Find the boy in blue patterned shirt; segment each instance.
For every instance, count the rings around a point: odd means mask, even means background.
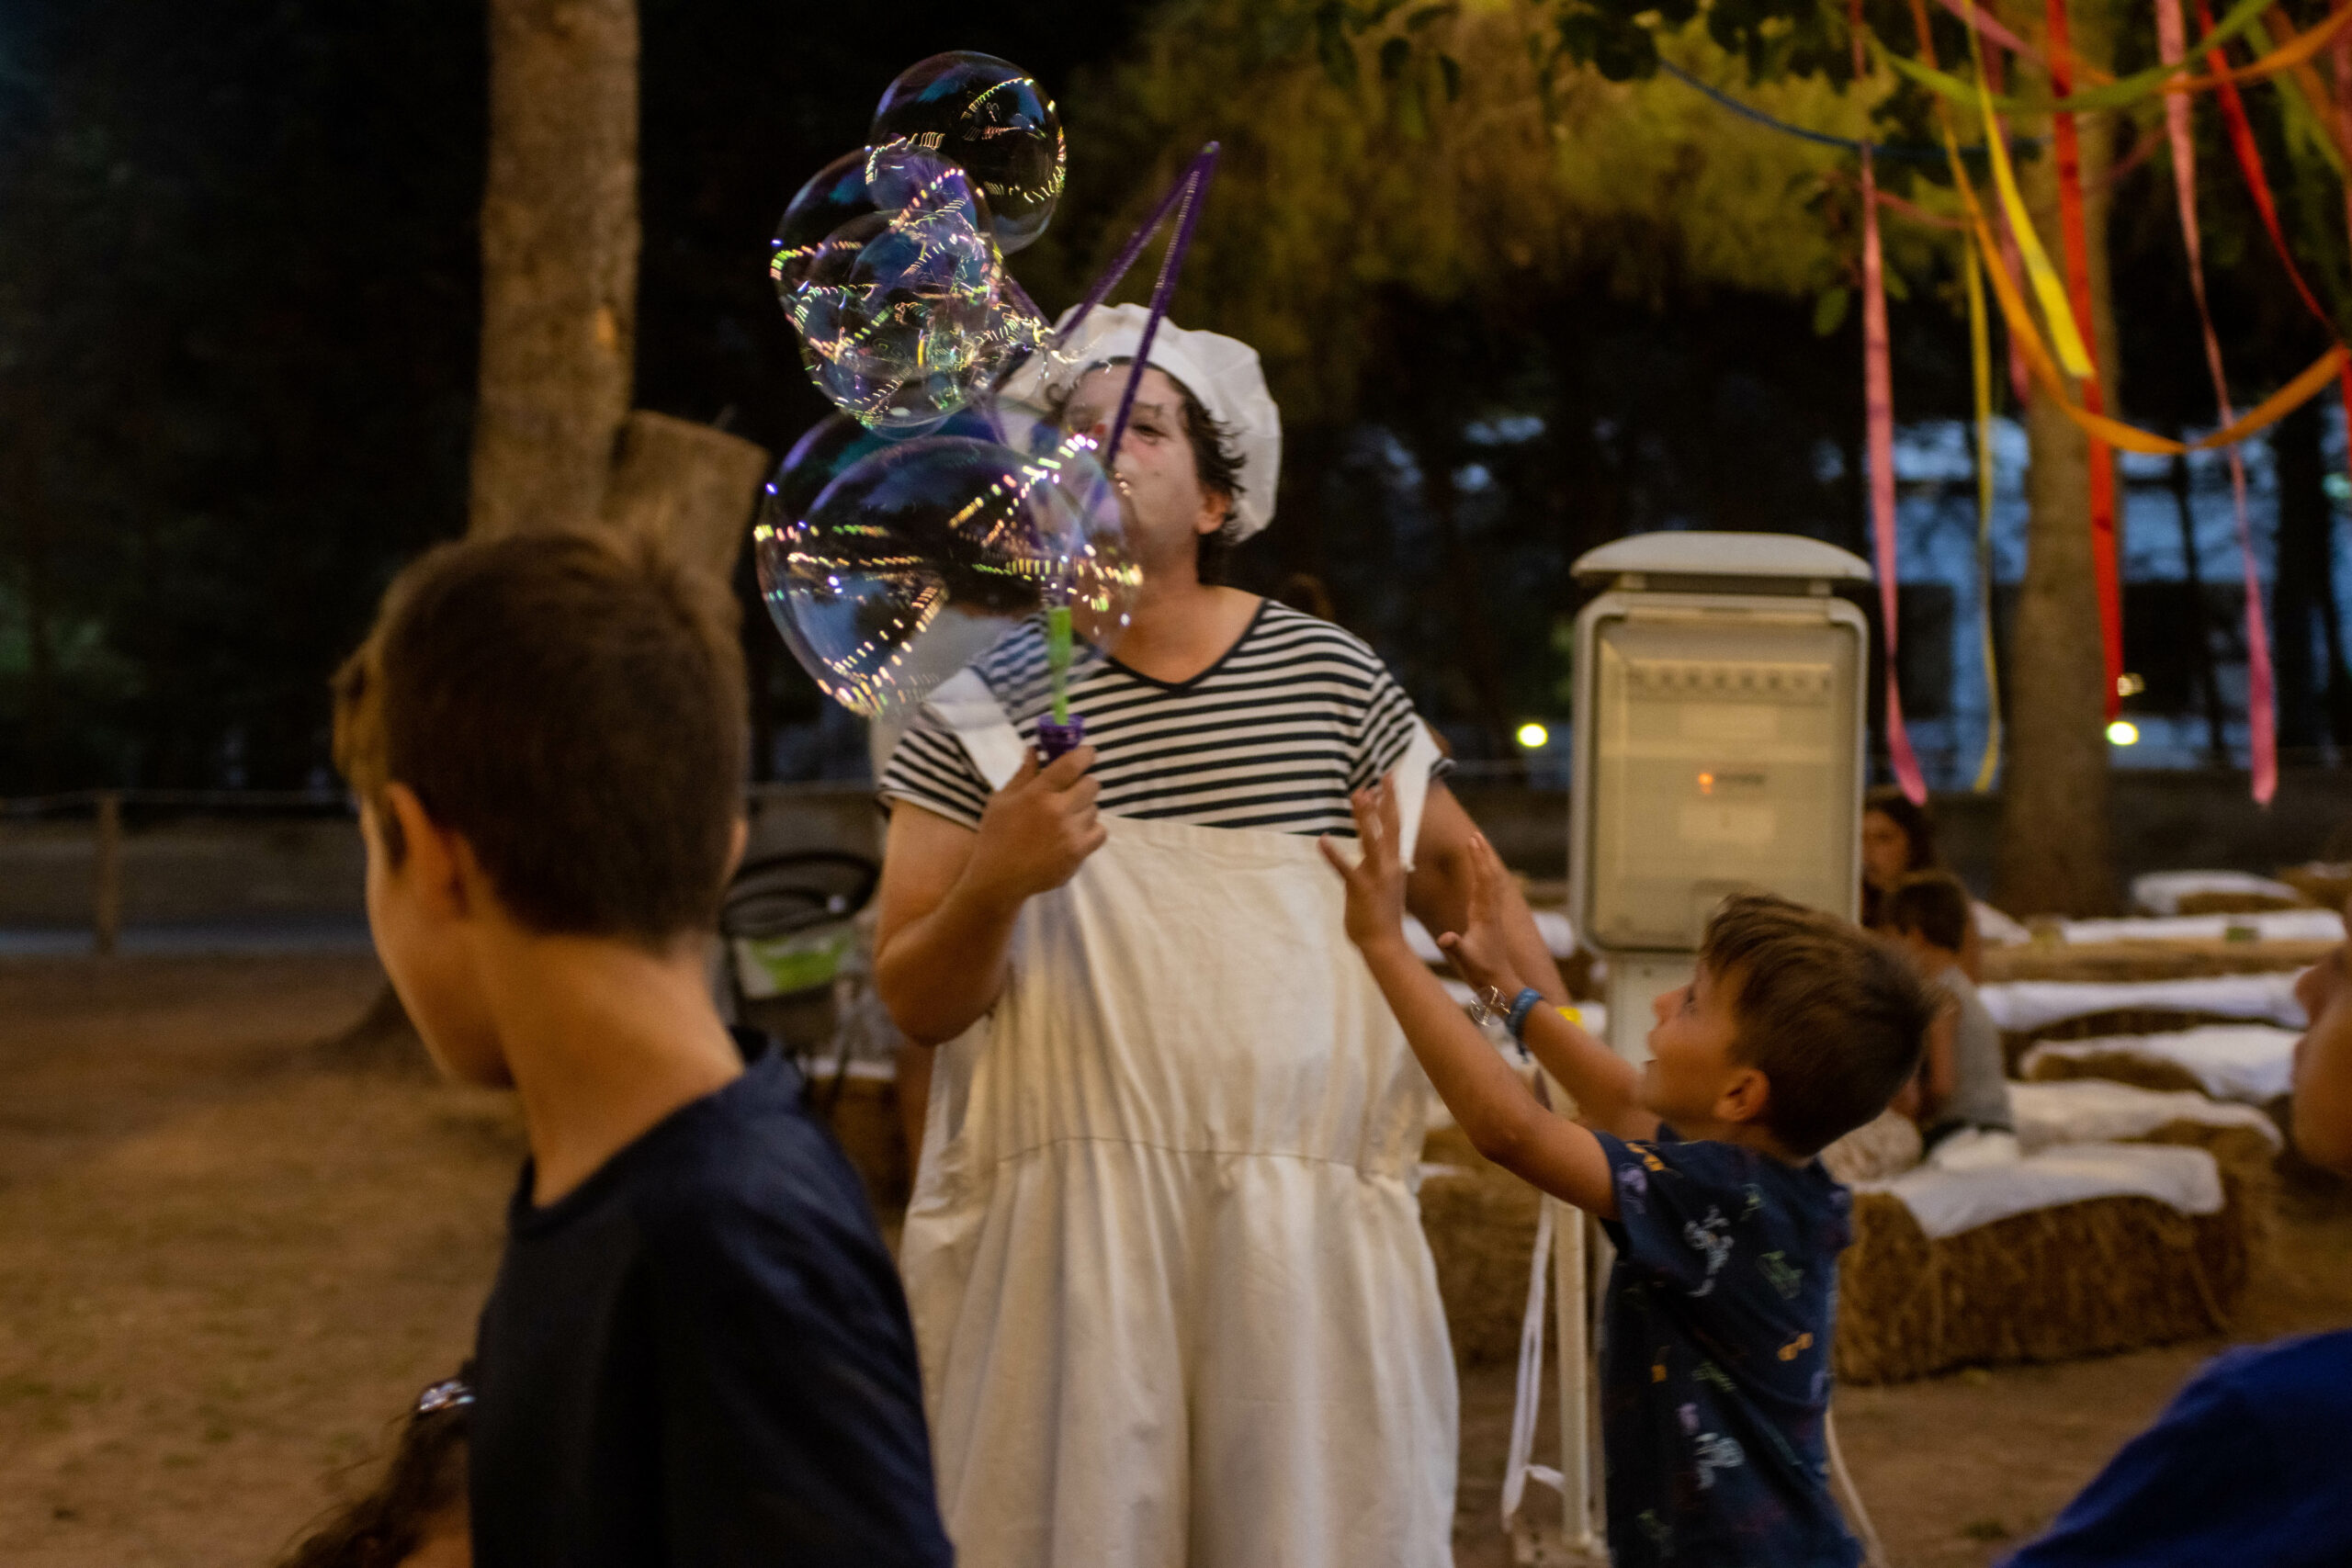
[[[1638,1070],[1535,997],[1511,969],[1499,940],[1504,871],[1482,840],[1472,850],[1476,882],[1467,930],[1439,939],[1466,981],[1510,1001],[1511,1030],[1577,1100],[1576,1122],[1546,1111],[1407,946],[1401,929],[1401,871],[1395,802],[1380,788],[1354,799],[1363,857],[1354,865],[1331,840],[1324,849],[1348,884],[1347,927],[1441,1096],[1480,1153],[1545,1191],[1598,1215],[1619,1250],[1606,1301],[1600,1367],[1609,1549],[1617,1568],[1654,1564],[1850,1568],[1861,1556],[1829,1493],[1826,1435],[1837,1256],[1850,1239],[1849,1196],[1814,1157],[1824,1145],[1875,1117],[1916,1070],[1935,1003],[1906,963],[1854,925],[1771,897],[1734,897],[1708,923],[1692,983],[1657,1000],[1650,1061]]]

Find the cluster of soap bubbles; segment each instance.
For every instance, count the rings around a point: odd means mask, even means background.
[[[800,338],[804,361],[815,383],[837,405],[876,431],[910,435],[937,426],[973,397],[1017,353],[1040,342],[1046,326],[1007,280],[1002,260],[1043,233],[1064,186],[1066,161],[1059,117],[1036,83],[1007,61],[959,51],[922,61],[889,85],[876,110],[867,146],[839,157],[800,188],[780,219],[770,250],[770,277]]]
[[[1021,68],[988,55],[958,51],[928,58],[901,73],[884,93],[865,146],[831,162],[792,197],[771,242],[769,271],[813,382],[839,410],[798,442],[768,485],[753,536],[755,564],[766,604],[788,646],[830,697],[871,718],[921,698],[940,671],[909,657],[916,641],[949,613],[1006,625],[1043,610],[1067,612],[1078,634],[1105,643],[1124,625],[1141,576],[1124,547],[1121,502],[1088,436],[1062,432],[1043,411],[1013,407],[992,389],[1024,357],[1052,351],[1050,330],[1005,272],[1003,258],[1044,232],[1064,184],[1066,153],[1057,110]]]

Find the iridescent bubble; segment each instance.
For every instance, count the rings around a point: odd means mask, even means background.
[[[965,404],[1001,357],[993,333],[1000,323],[1001,260],[988,238],[956,209],[915,209],[854,218],[818,247],[807,276],[791,298],[808,373],[828,398],[874,428],[899,434],[928,429]]]
[[[874,214],[877,209],[868,193],[866,170],[870,149],[861,149],[831,161],[796,193],[777,222],[770,245],[769,271],[772,282],[789,313],[793,293],[809,274],[827,239],[852,220]]]
[[[1053,604],[1069,606],[1077,633],[1101,647],[1124,628],[1142,577],[1124,542],[1121,510],[1086,437],[1068,437],[1034,457],[990,440],[935,434],[890,444],[860,457],[831,481],[801,518],[765,517],[753,532],[755,565],[765,603],[787,643],[828,695],[869,718],[922,699],[936,673],[909,657],[917,638],[947,610],[1012,622]]]
[[[966,51],[933,56],[907,69],[888,85],[876,110],[870,139],[876,144],[904,138],[935,151],[971,173],[980,182],[992,212],[996,243],[1006,253],[1016,252],[1038,238],[1049,221],[1066,178],[1066,150],[1057,111],[1036,82],[1019,67],[993,56]]]

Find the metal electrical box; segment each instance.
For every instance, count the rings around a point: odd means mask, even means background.
[[[1859,830],[1865,767],[1868,620],[1832,591],[1839,582],[1870,581],[1870,568],[1852,554],[1815,540],[1776,535],[1678,532],[1628,537],[1586,554],[1574,567],[1579,580],[1610,583],[1580,614],[1577,626],[1570,855],[1571,908],[1579,930],[1609,960],[1610,1043],[1634,1061],[1645,1057],[1651,998],[1686,980],[1708,917],[1728,895],[1761,889],[1852,919],[1859,896]]]

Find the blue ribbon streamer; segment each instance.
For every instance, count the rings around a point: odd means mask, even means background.
[[[1657,62],[1660,70],[1739,116],[1791,137],[1859,154],[1866,150],[1880,158],[1921,162],[1945,162],[1947,155],[1942,146],[1865,142],[1793,125],[1726,94],[1662,59]],[[1983,143],[1960,149],[1963,157],[1984,157],[1988,152]],[[2015,139],[2012,147],[2037,145],[2041,139]]]

